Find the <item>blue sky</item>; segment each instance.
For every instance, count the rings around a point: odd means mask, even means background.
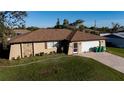
[[[28,13],[28,16],[26,18],[26,26],[33,26],[42,27],[42,28],[54,26],[56,24],[57,18],[59,18],[61,23],[63,22],[63,19],[68,19],[70,23],[73,22],[78,19],[82,19],[85,20],[84,25],[89,26],[89,27],[94,25],[94,21],[96,20],[96,23],[97,27],[107,26],[111,27],[111,23],[114,22],[116,22],[120,24],[120,25],[124,25],[124,11],[31,11],[26,13]]]

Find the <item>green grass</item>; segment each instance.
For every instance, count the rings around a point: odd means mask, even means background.
[[[52,55],[46,55],[39,57],[40,56],[35,56],[28,58],[28,57],[23,59],[15,60],[10,61],[6,59],[0,59],[0,66],[6,66],[15,65],[22,64],[29,63],[39,60],[50,58],[55,58],[61,56],[66,56],[63,54],[56,54],[58,55],[54,54]]]
[[[124,57],[124,48],[119,48],[107,47],[107,52],[114,54],[119,56]]]
[[[83,57],[76,56],[72,56],[62,55],[58,54],[60,55],[53,55],[38,57],[33,57],[20,60],[19,59],[17,64],[16,62],[18,61],[10,61],[10,62],[6,60],[6,64],[4,63],[6,66],[24,64],[24,63],[37,62],[29,65],[28,65],[16,67],[0,67],[0,80],[14,80],[12,81],[19,80],[55,80],[65,80],[63,81],[70,80],[68,81],[77,80],[124,80],[124,74],[121,73],[106,66],[92,59]],[[50,59],[48,58],[58,58],[59,59]],[[2,62],[0,66],[4,66],[2,64]],[[42,61],[45,59],[47,61]],[[57,57],[62,57],[60,58]]]

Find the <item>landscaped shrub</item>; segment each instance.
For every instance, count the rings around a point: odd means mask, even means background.
[[[40,56],[43,56],[44,54],[44,52],[42,52],[41,51]]]
[[[49,54],[53,54],[52,50]]]
[[[27,55],[24,55],[24,57],[27,57]]]
[[[34,56],[32,55],[34,54],[30,54],[30,57]]]
[[[39,54],[35,54],[35,56],[39,56]]]
[[[48,54],[56,54],[56,52],[54,51],[52,51]]]
[[[12,57],[12,60],[15,60],[15,57]]]
[[[17,60],[20,59],[20,55],[19,57],[18,55]]]
[[[55,50],[54,52],[53,50],[53,54],[56,54]]]

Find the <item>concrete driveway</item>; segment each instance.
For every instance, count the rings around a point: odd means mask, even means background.
[[[82,56],[92,58],[100,62],[101,63],[106,65],[110,67],[123,73],[124,73],[124,58],[111,54],[107,52],[97,53],[89,52],[91,53],[83,53],[79,55]]]

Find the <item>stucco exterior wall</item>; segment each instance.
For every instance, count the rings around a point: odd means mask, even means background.
[[[11,45],[10,49],[10,53],[9,58],[10,60],[14,58],[15,59],[17,59],[19,56],[20,58],[23,57],[21,58],[32,56],[30,55],[35,55],[40,53],[43,52],[49,54],[49,53],[54,51],[57,52],[57,47],[54,47],[45,49],[45,42],[42,42],[38,43],[29,43],[15,44]],[[72,55],[73,53],[73,51],[74,43],[78,43],[78,49],[77,53],[80,54],[82,49],[82,45],[81,44],[83,41],[79,42],[70,42],[69,45],[68,51],[68,55]],[[105,40],[99,40],[101,46],[107,47],[106,46]],[[86,40],[85,42],[87,42]]]
[[[78,44],[78,54],[82,53],[81,52],[81,42],[77,42]]]
[[[11,45],[10,49],[9,60],[13,59],[17,59],[18,57],[22,58],[21,57],[20,44],[13,44],[15,45]]]
[[[105,40],[100,40],[101,46],[106,46],[106,44]]]
[[[45,49],[44,53],[47,53],[48,54],[53,51],[57,52],[57,48],[55,46],[54,48],[46,49]]]
[[[74,43],[78,43],[78,49],[77,54],[78,54],[82,53],[82,49],[81,49],[82,47],[81,43],[84,42],[88,42],[86,41],[82,41],[78,42],[73,42],[69,43],[68,55],[70,55],[74,54],[73,51]],[[98,40],[102,47],[103,46],[104,46],[106,50],[106,44],[105,40]],[[91,42],[92,42],[92,41],[91,40]]]
[[[101,46],[104,46],[105,48],[106,51],[106,41],[104,40],[100,40]]]
[[[33,51],[32,47],[33,49],[32,43],[22,43],[22,57],[25,58],[23,57],[28,57],[32,55],[33,55]]]
[[[81,53],[81,42],[72,42],[70,43],[69,44],[68,55],[72,55],[73,53],[74,43],[78,43],[78,49],[77,53]]]
[[[44,51],[45,49],[45,43],[34,43],[34,55]]]
[[[42,52],[49,54],[50,52],[55,51],[56,53],[57,49],[58,48],[54,47],[45,49],[45,43],[34,43],[34,55]]]
[[[55,47],[45,49],[45,43],[43,42],[39,43],[29,43],[15,44],[11,45],[10,49],[10,53],[9,58],[10,60],[14,58],[15,59],[17,59],[19,56],[21,58],[22,55],[22,58],[32,56],[30,55],[35,55],[40,53],[43,52],[49,54],[49,53],[54,51],[57,52],[57,48]]]
[[[68,55],[72,55],[73,53],[73,42],[71,42],[70,44],[69,42],[68,54]]]

